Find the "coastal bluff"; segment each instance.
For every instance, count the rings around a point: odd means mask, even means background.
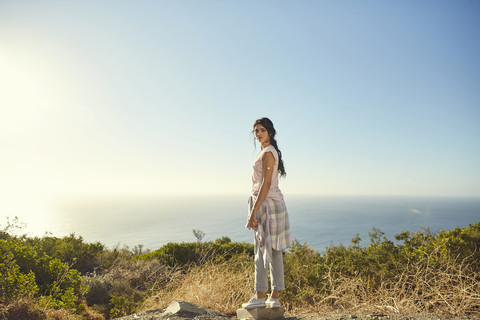
[[[183,301],[173,301],[170,305],[164,308],[145,311],[143,312],[117,318],[114,320],[184,320],[188,319],[201,320],[221,320],[240,319],[235,315],[226,315],[218,311],[213,310]],[[469,320],[480,319],[476,316],[460,316],[445,314],[390,314],[378,312],[319,312],[305,314],[285,316],[283,319],[288,320]]]

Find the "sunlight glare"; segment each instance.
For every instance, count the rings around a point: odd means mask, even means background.
[[[2,110],[0,120],[0,132],[7,135],[23,133],[22,132],[35,130],[45,126],[55,106],[49,94],[50,90],[46,85],[48,82],[41,67],[36,67],[34,61],[30,63],[26,63],[20,59],[10,59],[4,55],[0,57],[0,86],[2,93],[0,96],[0,103]]]

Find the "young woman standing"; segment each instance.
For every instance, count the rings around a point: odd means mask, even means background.
[[[276,133],[272,121],[267,118],[262,118],[255,121],[253,131],[255,138],[261,145],[261,150],[253,165],[252,184],[252,189],[249,201],[249,212],[247,227],[254,230],[255,237],[255,294],[250,300],[241,306],[246,309],[266,307],[280,307],[279,291],[285,290],[283,264],[283,250],[290,246],[291,238],[288,215],[284,201],[283,195],[278,186],[279,175],[283,177],[286,175],[281,152],[278,147],[275,137]],[[268,289],[268,269],[270,265],[271,288],[272,292],[265,301],[265,294]]]

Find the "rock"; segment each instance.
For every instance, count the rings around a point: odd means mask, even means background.
[[[237,318],[240,320],[246,320],[244,319],[253,320],[278,320],[284,318],[284,310],[282,306],[278,308],[266,308],[244,309],[242,308],[237,310]]]
[[[185,315],[194,316],[205,315],[215,317],[227,317],[223,313],[193,304],[188,302],[182,301],[174,301],[165,309],[165,314],[172,314],[180,316]]]
[[[182,301],[174,301],[166,308],[165,313],[177,314],[182,313],[190,313],[200,315],[206,314],[208,312],[200,307],[188,302]]]
[[[219,320],[224,318],[227,319],[226,315],[220,312],[206,308],[198,306],[194,304],[188,302],[182,301],[173,301],[167,308],[148,311],[128,316],[117,318],[117,320],[169,320],[191,318],[195,318],[214,319]]]

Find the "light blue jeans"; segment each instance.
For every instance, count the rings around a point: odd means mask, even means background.
[[[263,254],[261,250],[258,241],[254,236],[255,240],[254,250],[255,256],[255,291],[262,292],[268,292],[268,271],[264,265]],[[276,290],[280,291],[285,289],[284,280],[283,257],[283,251],[272,249],[272,257],[270,265],[270,272],[271,284],[272,290]]]

